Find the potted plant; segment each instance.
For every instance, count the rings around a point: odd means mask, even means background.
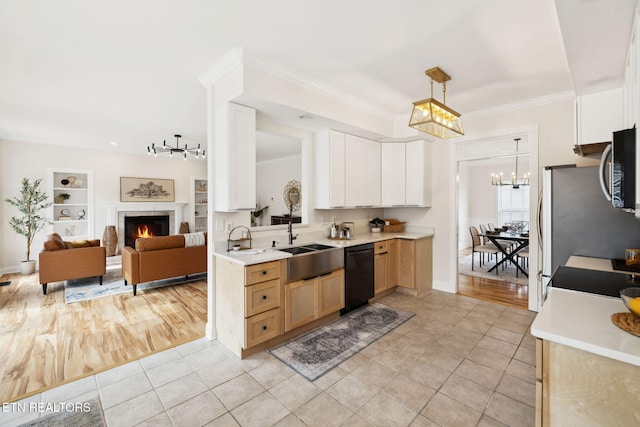
[[[66,193],[61,193],[54,196],[54,203],[58,204],[62,204],[67,200],[70,198],[70,194]]]
[[[380,232],[382,229],[385,223],[385,221],[379,218],[375,218],[368,222],[369,223],[371,227],[371,231],[374,232]]]
[[[19,197],[8,198],[4,200],[19,209],[20,215],[10,218],[9,224],[14,231],[18,234],[26,237],[27,241],[26,256],[26,260],[21,262],[21,270],[22,274],[32,274],[35,270],[35,260],[30,259],[30,249],[35,235],[51,222],[50,220],[40,214],[41,211],[52,205],[48,200],[48,195],[39,188],[42,179],[37,179],[32,182],[27,178],[23,178]]]

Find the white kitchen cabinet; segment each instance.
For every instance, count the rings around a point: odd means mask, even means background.
[[[406,202],[405,189],[406,191],[406,144],[402,143],[383,143],[381,146],[381,202],[382,206],[403,206]]]
[[[345,174],[346,170],[345,163],[345,142],[346,134],[332,130],[316,133],[314,144],[315,180],[316,208],[325,209],[346,207],[345,190]]]
[[[624,88],[617,88],[611,90],[603,91],[577,97],[577,145],[612,141],[612,136],[613,132],[624,128]]]
[[[214,162],[215,168],[215,210],[220,211],[253,210],[256,206],[256,111],[252,108],[228,102],[227,108],[216,109],[215,114]]]
[[[430,157],[430,146],[428,142],[419,140],[406,143],[406,163],[405,178],[406,182],[405,197],[405,206],[431,207],[431,175],[428,161]]]
[[[380,206],[381,202],[381,161],[380,157],[381,153],[380,143],[356,136],[351,135],[347,135],[345,143],[346,175],[345,173],[346,193],[346,205],[350,207],[373,206]]]

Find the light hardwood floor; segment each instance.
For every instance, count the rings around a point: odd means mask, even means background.
[[[70,304],[65,303],[63,282],[49,284],[47,295],[43,296],[37,273],[30,276],[2,275],[0,281],[11,280],[12,285],[0,287],[0,392],[0,402],[10,402],[60,384],[89,375],[204,336],[207,313],[207,282],[201,281],[138,292],[136,297],[128,293]]]
[[[528,309],[528,285],[519,284],[459,274],[458,277],[458,294],[519,308]],[[463,257],[471,253],[471,249],[464,249],[460,251],[459,256]]]

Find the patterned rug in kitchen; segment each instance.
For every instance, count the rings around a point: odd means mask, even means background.
[[[378,303],[374,303],[347,314],[333,322],[297,338],[271,350],[271,354],[311,381],[316,379],[411,318],[414,314]]]

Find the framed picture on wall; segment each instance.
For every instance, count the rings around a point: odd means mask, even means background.
[[[146,178],[128,177],[120,177],[120,198],[121,202],[175,202],[174,179],[168,179]]]

